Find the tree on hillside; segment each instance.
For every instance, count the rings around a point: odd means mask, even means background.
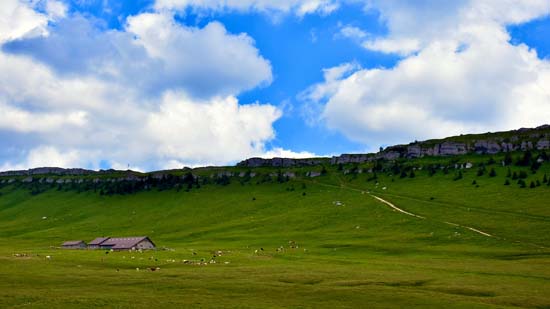
[[[513,160],[511,153],[507,152],[504,159],[504,164],[507,166],[511,164],[512,164]]]
[[[482,166],[478,169],[477,174],[477,176],[483,176],[485,172],[485,168],[486,167]]]
[[[459,180],[463,178],[463,174],[462,171],[459,171],[457,175],[456,175],[454,179],[455,181]]]
[[[428,168],[428,174],[430,177],[437,173],[436,167],[435,167],[432,165],[431,164]]]
[[[491,177],[495,177],[497,175],[495,169],[493,168],[491,168],[489,175]]]
[[[544,174],[543,179],[542,183],[543,182],[544,183],[548,183],[548,179],[547,174]]]
[[[517,161],[516,165],[521,166],[529,166],[531,163],[532,159],[532,155],[531,151],[527,150],[528,151],[525,151],[522,157]]]
[[[510,185],[510,181],[507,179],[506,178],[504,185],[506,186]]]

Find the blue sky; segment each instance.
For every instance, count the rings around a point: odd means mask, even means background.
[[[1,170],[51,165],[96,168],[132,168],[145,170],[214,164],[231,164],[251,156],[281,156],[302,157],[377,150],[380,146],[463,133],[494,131],[541,125],[550,119],[550,4],[547,0],[494,2],[490,0],[445,2],[426,0],[416,2],[363,0],[226,0],[150,0],[128,1],[96,0],[8,0],[0,4],[0,99],[0,166]]]

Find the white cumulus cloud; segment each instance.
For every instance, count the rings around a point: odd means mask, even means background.
[[[370,1],[369,8],[379,10],[389,29],[388,37],[364,41],[365,47],[384,52],[407,55],[392,68],[356,69],[353,73],[339,77],[325,76],[325,82],[311,87],[306,91],[307,97],[323,104],[321,117],[328,127],[341,132],[352,139],[369,145],[373,148],[380,145],[469,132],[490,131],[540,125],[550,120],[550,61],[538,57],[535,51],[522,44],[512,45],[506,29],[507,24],[525,22],[549,13],[550,1],[480,1],[449,2],[431,1],[414,2],[392,1]],[[349,67],[345,65],[332,69],[338,72]]]
[[[268,13],[292,13],[299,16],[303,16],[307,14],[316,13],[327,14],[334,11],[339,7],[340,1],[334,0],[156,0],[155,7],[159,9],[171,9],[182,10],[190,7],[197,10],[208,11],[222,11],[226,10],[243,11],[258,11]]]
[[[35,11],[34,3],[8,0],[0,5],[0,73],[0,148],[0,169],[28,168],[47,165],[98,168],[105,162],[112,167],[149,170],[179,165],[227,164],[266,152],[266,144],[275,137],[273,124],[281,115],[281,110],[270,104],[243,104],[235,98],[241,91],[271,83],[271,64],[261,56],[253,41],[247,34],[230,34],[221,23],[213,22],[201,28],[177,24],[169,11],[145,13],[130,17],[123,30],[104,30],[86,17],[78,15],[66,16],[67,11],[61,2],[49,0],[42,14]]]

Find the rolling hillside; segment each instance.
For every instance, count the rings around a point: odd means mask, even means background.
[[[104,181],[93,184],[97,175],[80,177],[91,180],[79,182],[72,176],[44,175],[25,183],[22,178],[3,184],[0,190],[0,275],[0,303],[10,307],[105,307],[195,306],[206,307],[356,307],[366,304],[370,307],[406,306],[411,307],[550,307],[550,207],[549,162],[536,163],[545,154],[533,151],[526,162],[524,152],[510,154],[472,155],[379,161],[365,163],[281,168],[270,167],[248,168],[244,167],[208,168],[164,172],[161,178],[148,177],[138,189],[129,186],[130,180],[112,181],[127,173],[103,175]],[[68,251],[57,248],[63,240],[80,239],[87,241],[102,235],[109,236],[149,235],[160,249],[153,252]],[[413,216],[395,210],[374,196],[394,205]],[[58,184],[57,179],[73,179]]]

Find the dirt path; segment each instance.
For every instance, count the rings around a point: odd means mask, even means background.
[[[419,219],[427,219],[426,217],[415,214],[402,209],[390,202],[375,195],[374,195],[367,191],[366,193],[378,201],[390,207],[395,211],[402,213],[409,216],[415,217]],[[492,238],[498,238],[493,235],[475,228],[458,224],[456,223],[445,221],[438,221],[445,224],[469,230],[481,235]],[[359,189],[351,188],[347,187],[343,185],[339,186],[319,183],[317,184],[323,185],[329,187],[344,189],[365,193],[365,191]]]
[[[383,199],[379,197],[369,193],[370,196],[392,208],[394,210],[410,216],[412,216],[421,219],[426,219],[426,217],[425,217],[411,213],[399,208],[390,202]],[[478,229],[471,227],[458,224],[451,222],[444,221],[445,224],[470,230],[481,235],[488,237],[494,237],[494,236],[488,233],[482,231]]]
[[[369,193],[369,195],[370,195],[379,201],[387,205],[396,211],[400,212],[404,214],[422,219],[426,219],[425,217],[421,216],[411,213],[399,208],[393,204],[379,197]]]
[[[313,183],[324,186],[329,187],[359,192],[362,194],[367,194],[375,199],[380,202],[388,206],[393,210],[403,214],[424,220],[432,220],[430,219],[410,212],[400,208],[395,205],[394,204],[367,191],[355,188],[346,187],[343,183],[339,186],[335,185],[321,183],[313,181]],[[475,228],[447,221],[443,221],[435,220],[435,221],[452,226],[469,230],[473,232],[489,238],[492,238],[524,245],[527,245],[539,248],[540,249],[548,249],[548,247],[533,243],[520,241],[515,241],[509,240],[505,238],[499,237]]]
[[[488,237],[494,237],[494,236],[490,234],[479,230],[471,227],[465,226],[450,222],[443,222],[446,224],[453,226],[464,228],[475,232]]]

